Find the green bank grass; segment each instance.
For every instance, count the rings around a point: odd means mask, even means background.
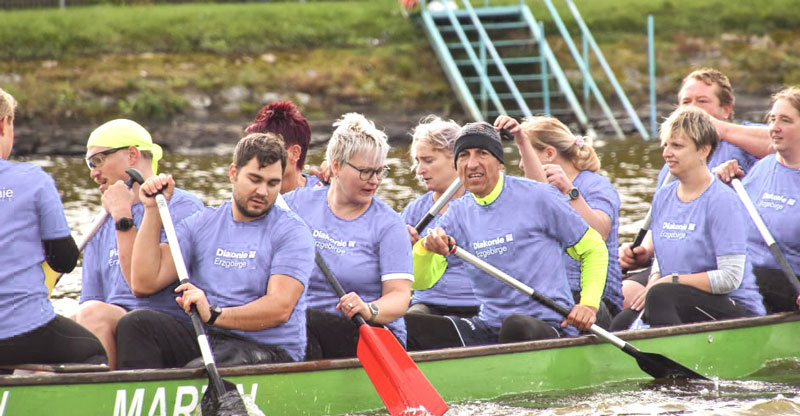
[[[460,108],[416,19],[404,19],[396,0],[247,3],[200,3],[176,5],[102,6],[28,10],[0,11],[0,86],[12,92],[21,101],[20,116],[53,119],[100,120],[117,116],[162,120],[193,114],[192,96],[212,97],[208,117],[250,118],[266,97],[300,98],[302,109],[315,118],[333,118],[345,111],[379,111],[399,114],[431,112],[458,117]],[[771,93],[783,85],[800,83],[800,27],[800,9],[794,0],[704,0],[576,0],[575,2],[635,106],[647,103],[646,16],[651,13],[655,19],[659,95],[673,97],[676,84],[693,66],[714,66],[731,75],[737,92]],[[565,63],[572,59],[542,1],[529,1],[536,18],[543,20],[553,49]],[[250,94],[233,109],[216,95],[230,87],[245,87]],[[553,0],[573,35],[577,27],[563,1]],[[519,3],[513,0],[491,1],[492,5]],[[610,93],[610,85],[600,80],[601,89]],[[576,89],[580,88],[579,78],[573,75]]]

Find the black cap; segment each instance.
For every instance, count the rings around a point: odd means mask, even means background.
[[[487,150],[497,159],[504,164],[504,156],[501,139],[500,135],[494,127],[488,123],[484,122],[475,122],[464,125],[460,130],[454,146],[454,163],[457,164],[458,155],[462,150],[473,148],[478,148]]]

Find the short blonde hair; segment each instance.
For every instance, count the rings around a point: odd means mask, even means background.
[[[444,120],[437,116],[431,114],[423,118],[417,126],[412,130],[412,140],[410,154],[413,162],[412,169],[416,169],[417,165],[416,156],[416,144],[423,143],[430,145],[435,150],[443,153],[449,158],[453,158],[453,151],[456,139],[460,130],[460,126],[452,120]]]
[[[542,151],[548,146],[552,146],[562,158],[570,161],[579,171],[588,170],[594,172],[600,169],[601,163],[592,146],[591,139],[573,135],[569,128],[556,118],[548,116],[537,116],[524,120],[521,126],[523,132],[535,149]]]
[[[389,150],[386,134],[375,127],[374,123],[358,113],[347,113],[332,125],[336,128],[331,137],[326,150],[326,160],[330,166],[335,160],[340,166],[351,159],[356,154],[363,153],[366,158],[377,164],[382,164],[385,160]]]
[[[690,106],[680,106],[661,124],[659,137],[663,147],[669,138],[682,135],[691,140],[695,145],[696,149],[706,146],[710,146],[710,151],[708,155],[707,160],[711,158],[711,156],[719,144],[720,139],[709,115],[701,109]]]
[[[0,88],[0,119],[7,117],[10,117],[10,121],[14,119],[14,114],[17,104],[17,103],[13,96],[4,90]]]

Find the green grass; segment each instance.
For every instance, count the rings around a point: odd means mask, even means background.
[[[460,109],[418,23],[403,18],[396,0],[368,0],[351,2],[200,3],[179,5],[105,6],[9,11],[0,11],[0,85],[19,99],[21,118],[100,120],[118,116],[166,121],[192,112],[187,94],[214,95],[227,88],[242,86],[252,93],[238,108],[221,111],[224,103],[214,102],[210,110],[213,117],[251,117],[267,94],[288,98],[309,97],[302,110],[316,118],[332,118],[346,111],[402,113],[438,112],[444,115]],[[770,92],[786,84],[800,84],[800,27],[800,9],[794,0],[771,0],[758,3],[746,0],[575,0],[581,12],[634,105],[646,103],[647,74],[645,26],[648,13],[655,17],[659,94],[672,96],[678,81],[692,66],[714,66],[729,74],[737,91]],[[551,45],[569,71],[571,57],[541,0],[529,1],[535,16],[545,22]],[[553,0],[572,33],[577,33],[575,23],[562,0]],[[491,5],[518,4],[516,0],[491,1]],[[601,89],[609,93],[610,86],[600,80]]]

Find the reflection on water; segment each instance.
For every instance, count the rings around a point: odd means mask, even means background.
[[[667,385],[641,382],[618,383],[584,390],[507,396],[491,402],[452,403],[449,415],[634,415],[753,415],[800,414],[800,364],[793,362],[767,368],[755,375],[756,381],[697,382]],[[603,171],[617,188],[621,198],[620,241],[631,241],[649,207],[658,170],[663,163],[657,143],[632,138],[624,140],[611,140],[595,143],[603,165]],[[231,192],[227,174],[233,148],[229,146],[198,153],[167,154],[161,165],[161,171],[174,174],[180,187],[194,192],[210,206],[230,199]],[[99,210],[99,195],[82,160],[78,157],[55,156],[34,160],[54,176],[64,201],[68,220],[77,236]],[[407,144],[395,144],[389,155],[390,172],[379,190],[378,195],[398,211],[424,190],[410,170]],[[62,279],[54,291],[54,305],[61,314],[69,314],[75,310],[80,288],[80,267]],[[505,147],[508,173],[521,175],[517,165],[519,158],[514,145],[509,143]],[[308,165],[319,165],[324,157],[324,148],[314,148],[308,154]],[[531,377],[547,377],[542,373]]]

